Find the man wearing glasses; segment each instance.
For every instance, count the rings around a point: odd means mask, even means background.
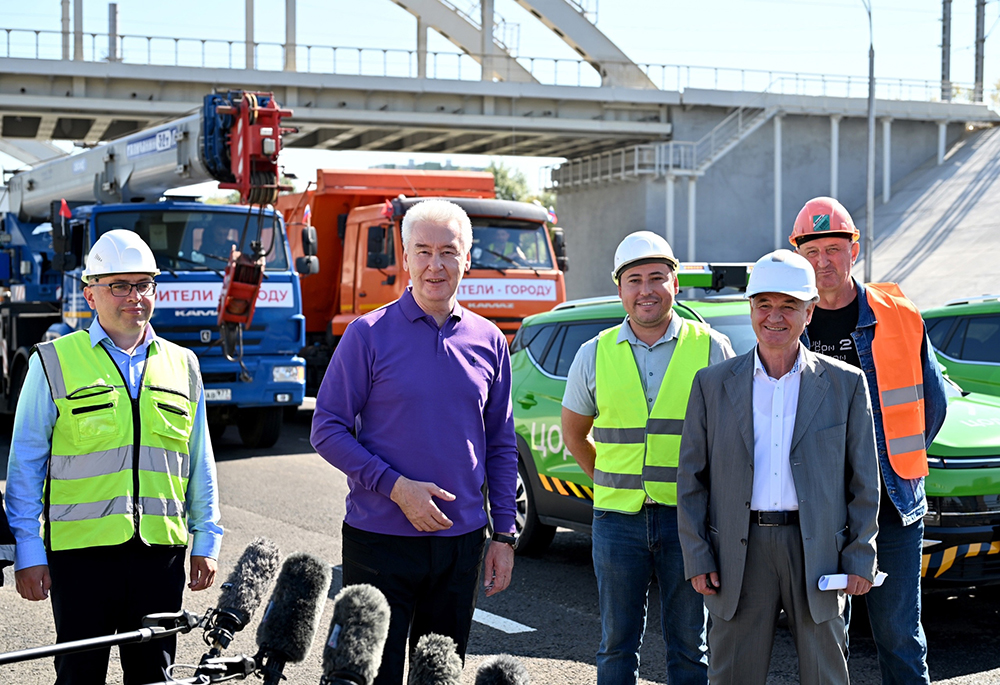
[[[35,346],[18,402],[8,468],[7,501],[10,524],[16,538],[15,579],[19,595],[37,602],[51,596],[58,643],[140,629],[143,615],[180,610],[185,577],[184,551],[191,542],[189,589],[202,591],[213,584],[221,538],[215,463],[208,435],[203,388],[197,358],[190,351],[157,337],[149,323],[154,307],[156,264],[150,248],[132,231],[112,230],[97,239],[83,272],[85,300],[97,316],[89,328]],[[166,670],[173,661],[176,642],[174,637],[119,647],[125,685],[138,685],[169,680]],[[106,683],[109,648],[56,656],[57,685],[94,685]]]

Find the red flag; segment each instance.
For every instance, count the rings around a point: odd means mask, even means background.
[[[65,199],[61,199],[61,205],[59,213],[59,216],[65,218],[71,218],[72,214]]]

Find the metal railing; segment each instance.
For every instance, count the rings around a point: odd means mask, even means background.
[[[777,82],[773,93],[867,98],[867,76],[845,76],[747,69],[639,63],[638,65],[659,89],[677,91],[694,88],[759,92]],[[244,41],[131,35],[118,35],[118,61],[131,64],[237,69],[246,69]],[[411,78],[417,75],[418,53],[414,49],[296,45],[296,62],[305,72]],[[543,85],[601,87],[601,76],[587,61],[581,59],[516,56],[515,60]],[[59,60],[62,56],[62,31],[0,28],[0,57],[11,57]],[[479,80],[483,71],[474,56],[461,52],[427,51],[427,78],[450,80]],[[879,78],[875,81],[877,99],[936,101],[941,99],[942,81]],[[259,42],[254,45],[256,70],[279,71],[283,69],[285,47],[282,43]],[[83,39],[83,58],[88,61],[106,61],[109,54],[109,35],[99,33],[85,33]],[[954,101],[971,102],[973,93],[972,85],[950,82]],[[499,71],[510,61],[494,60]]]

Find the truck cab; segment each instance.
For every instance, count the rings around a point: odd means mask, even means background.
[[[228,424],[235,423],[246,447],[270,447],[280,435],[284,408],[300,405],[304,396],[305,361],[296,354],[304,344],[305,332],[297,273],[291,267],[291,257],[280,214],[272,211],[167,199],[160,202],[77,206],[69,219],[37,224],[19,222],[8,214],[3,234],[12,235],[7,244],[20,243],[25,235],[44,238],[37,245],[25,246],[32,259],[2,259],[8,263],[28,261],[20,277],[29,283],[13,284],[2,322],[11,364],[25,365],[31,345],[89,327],[94,315],[83,298],[82,268],[91,245],[108,230],[125,229],[136,233],[151,247],[161,273],[157,278],[156,302],[151,324],[158,335],[194,351],[199,358],[205,389],[207,415],[212,435],[218,438]],[[226,359],[221,344],[216,312],[231,248],[249,251],[251,239],[256,239],[258,221],[262,222],[262,242],[267,252],[264,282],[259,294],[253,324],[243,332],[240,360]],[[44,328],[22,336],[17,329],[25,307],[44,307],[48,312]],[[9,387],[8,408],[15,408],[18,388]]]

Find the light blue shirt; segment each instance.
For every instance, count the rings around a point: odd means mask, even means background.
[[[51,448],[51,435],[58,414],[38,354],[33,353],[18,401],[14,423],[8,469],[6,501],[10,527],[16,538],[15,570],[47,564],[47,557],[41,533],[40,519],[43,512],[43,491]],[[198,398],[192,433],[189,440],[190,470],[186,499],[188,529],[192,536],[191,555],[217,559],[223,533],[219,520],[218,486],[213,450],[209,439],[203,390]],[[148,346],[160,343],[151,325],[147,325],[144,341],[130,354],[116,346],[96,319],[89,329],[92,347],[102,343],[127,380],[132,398],[137,397],[144,369]]]

